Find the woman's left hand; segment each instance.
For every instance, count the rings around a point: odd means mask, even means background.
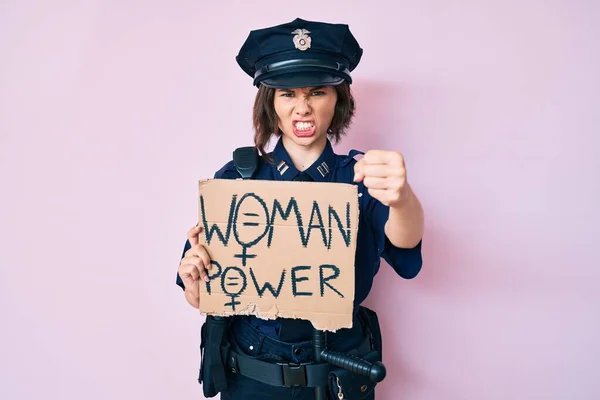
[[[357,182],[363,181],[371,196],[380,201],[384,205],[392,207],[399,207],[407,196],[409,189],[406,177],[406,171],[404,158],[400,152],[379,150],[372,150],[365,153],[364,157],[355,164],[354,170],[355,174],[354,181]]]

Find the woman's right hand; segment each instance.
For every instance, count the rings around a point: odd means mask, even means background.
[[[211,262],[210,257],[205,247],[199,243],[198,235],[202,231],[201,227],[197,226],[190,229],[187,235],[191,248],[187,250],[180,262],[178,273],[185,287],[186,297],[191,304],[197,308],[199,292],[198,284],[200,279],[208,283],[208,275],[207,271],[211,269]]]

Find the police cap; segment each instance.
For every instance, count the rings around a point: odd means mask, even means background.
[[[360,61],[363,51],[349,29],[348,25],[308,21],[298,18],[291,22],[280,25],[252,31],[241,48],[236,60],[244,72],[254,79],[253,83],[257,88],[260,84],[274,88],[286,88],[309,87],[338,85],[345,80],[352,84],[351,73]]]

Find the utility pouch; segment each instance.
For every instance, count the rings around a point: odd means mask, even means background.
[[[202,325],[201,332],[201,337],[200,352],[201,358],[199,375],[198,380],[203,386],[203,392],[205,397],[213,397],[227,388],[226,369],[226,360],[228,356],[230,346],[227,337],[229,319],[224,317],[206,316],[206,322]]]
[[[378,318],[376,312],[364,306],[360,306],[358,312],[358,317],[362,324],[365,329],[365,334],[370,338],[371,344],[371,350],[377,351],[379,358],[375,361],[383,361],[382,358],[383,353],[382,344],[382,337],[381,330]]]

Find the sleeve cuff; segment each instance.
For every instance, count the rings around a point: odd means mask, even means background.
[[[422,239],[414,248],[403,248],[397,247],[391,243],[384,233],[383,238],[384,243],[380,243],[380,256],[395,270],[397,274],[406,279],[411,279],[417,276],[422,267]]]

